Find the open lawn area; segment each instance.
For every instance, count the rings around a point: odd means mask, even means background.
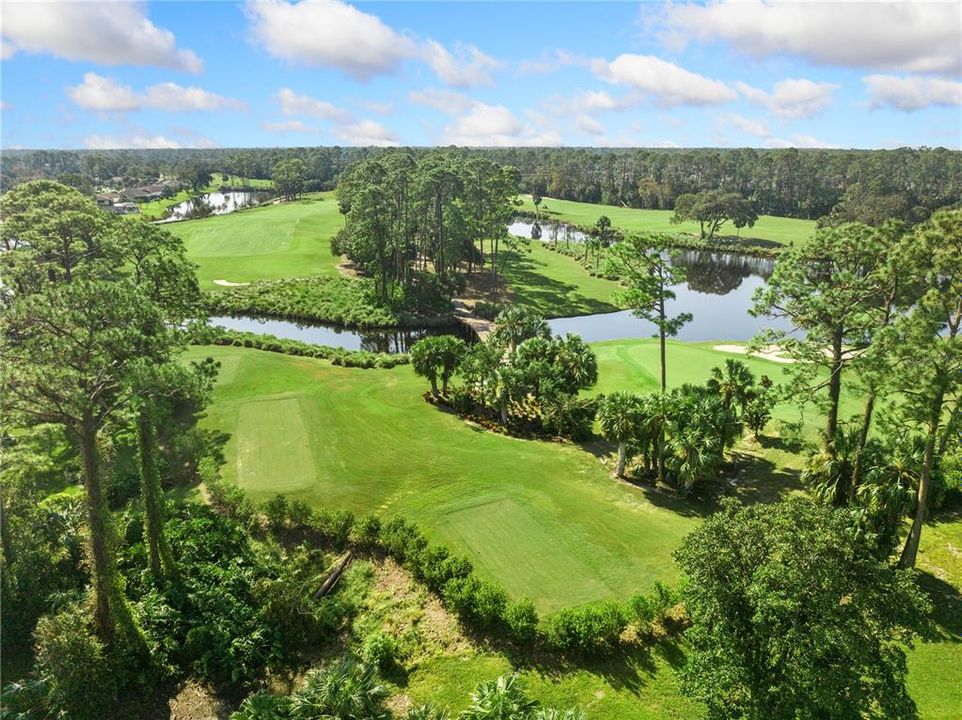
[[[648,589],[655,580],[676,581],[678,572],[670,554],[709,508],[613,480],[601,462],[611,450],[599,442],[583,446],[514,439],[476,428],[422,400],[425,384],[407,365],[389,370],[359,370],[332,366],[328,362],[231,347],[194,347],[189,357],[213,356],[223,364],[214,399],[203,425],[224,434],[225,473],[259,502],[278,492],[324,507],[402,514],[417,521],[431,537],[470,557],[482,573],[501,582],[513,596],[530,596],[541,611]],[[610,665],[567,672],[524,671],[533,695],[546,701],[579,700],[599,718],[697,718],[697,706],[678,695],[678,681],[670,667],[681,659],[660,646],[642,667],[614,657]],[[920,565],[941,595],[939,615],[941,642],[918,645],[910,654],[910,686],[925,718],[950,719],[962,702],[958,673],[962,655],[959,633],[958,593],[962,519],[930,523],[923,534]],[[746,500],[771,501],[803,490],[799,480],[800,456],[769,435],[760,445],[746,440],[737,450],[745,464],[738,492]],[[406,693],[416,699],[432,696],[455,700],[466,686],[507,669],[509,661],[499,654],[442,657],[412,673]],[[601,380],[594,392],[625,388],[641,393],[656,387],[658,345],[650,339],[596,343]],[[710,344],[671,343],[668,354],[670,383],[699,382],[729,355],[712,350]],[[753,372],[779,378],[786,366],[749,357]],[[859,410],[858,398],[845,399],[843,417]],[[795,420],[798,412],[785,407],[776,410],[776,418]],[[806,435],[814,436],[817,413],[808,411]]]
[[[607,215],[614,227],[630,232],[640,232],[644,231],[674,233],[682,232],[699,236],[699,227],[697,223],[687,222],[676,225],[669,223],[674,211],[666,210],[646,210],[547,198],[543,198],[540,211],[544,217],[583,226],[593,226],[600,215]],[[762,215],[752,228],[744,228],[739,232],[729,221],[718,232],[723,236],[736,236],[746,239],[756,239],[782,244],[806,241],[815,230],[815,221]],[[535,207],[530,196],[524,195],[522,209],[534,213]]]
[[[331,254],[330,239],[344,223],[333,192],[315,194],[293,202],[267,205],[238,211],[225,215],[168,224],[166,228],[184,240],[189,258],[199,266],[198,277],[204,289],[215,289],[214,280],[236,282],[318,275],[336,276],[338,259]]]

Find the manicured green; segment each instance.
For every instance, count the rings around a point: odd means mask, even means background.
[[[331,254],[330,239],[343,224],[334,193],[319,193],[290,203],[271,204],[198,220],[171,223],[165,227],[184,240],[190,259],[199,265],[198,276],[203,289],[217,289],[213,281],[244,282],[315,275],[338,276],[337,265],[340,259]]]
[[[559,220],[586,227],[593,226],[600,216],[605,215],[611,220],[613,227],[630,232],[650,231],[655,232],[700,234],[698,223],[687,222],[676,225],[669,223],[674,211],[666,210],[646,210],[547,198],[543,198],[539,211],[547,218]],[[815,221],[762,215],[753,227],[738,231],[729,221],[719,231],[720,237],[735,236],[747,239],[756,239],[783,244],[806,241],[815,230]],[[535,207],[529,196],[523,196],[522,210],[534,213]]]
[[[530,252],[523,252],[513,255],[505,266],[504,277],[509,286],[510,302],[525,306],[548,318],[590,314],[614,311],[620,309],[613,301],[612,294],[618,287],[615,282],[590,275],[575,259],[547,249],[540,242],[530,242]]]

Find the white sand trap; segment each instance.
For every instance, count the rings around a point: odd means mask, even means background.
[[[233,287],[246,286],[251,283],[245,282],[233,282],[221,279],[214,279],[213,283],[220,286],[229,287]]]
[[[796,361],[792,358],[782,355],[782,351],[778,346],[770,345],[759,351],[749,353],[754,357],[769,360],[774,362],[791,364]],[[723,344],[714,346],[713,349],[720,352],[743,354],[749,354],[747,346],[741,345]]]

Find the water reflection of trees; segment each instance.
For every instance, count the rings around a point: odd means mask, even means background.
[[[403,329],[394,328],[362,331],[358,333],[360,340],[360,349],[368,352],[391,353],[407,353],[416,342],[428,336],[439,335],[454,335],[470,343],[477,342],[477,335],[469,328],[459,323],[457,325],[433,328]]]
[[[773,260],[738,254],[701,251],[686,251],[673,256],[673,262],[687,270],[687,286],[693,291],[710,294],[725,295],[737,289],[745,278],[754,275],[767,279],[773,270]]]

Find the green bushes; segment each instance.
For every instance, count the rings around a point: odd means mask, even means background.
[[[386,369],[411,362],[407,353],[376,353],[365,351],[355,351],[279,338],[271,335],[231,330],[218,327],[209,327],[195,333],[192,341],[196,344],[208,344],[251,348],[276,353],[330,360],[332,364],[347,367]]]
[[[324,510],[311,513],[308,521],[302,528],[314,537],[340,548],[352,543],[365,549],[383,551],[408,570],[412,576],[441,598],[446,606],[464,623],[475,630],[498,635],[520,645],[529,645],[539,641],[555,652],[597,653],[618,644],[622,633],[630,623],[638,623],[640,630],[647,630],[651,622],[662,618],[676,603],[673,591],[659,583],[650,595],[636,595],[625,605],[609,602],[561,610],[540,620],[532,601],[526,598],[512,602],[502,586],[480,577],[466,558],[452,554],[445,546],[429,542],[417,526],[403,518],[395,516],[382,523],[376,516],[368,515],[356,520],[351,513],[341,510]],[[265,504],[265,510],[286,507],[285,521],[269,520],[270,527],[297,530],[297,524],[290,519],[290,508],[294,503],[285,505],[274,499]]]
[[[42,617],[38,622],[35,634],[36,648],[36,668],[45,685],[47,703],[65,716],[79,720],[95,720],[107,716],[117,688],[116,679],[117,668],[112,662],[107,650],[94,633],[89,621],[89,613],[80,605],[73,605],[55,614]]]
[[[629,623],[623,606],[613,602],[602,603],[562,609],[545,619],[543,630],[544,639],[549,647],[558,651],[572,650],[584,653],[589,653],[606,649],[617,643],[618,639]]]
[[[446,322],[449,307],[430,306],[426,317],[403,309],[411,304],[404,299],[398,307],[386,307],[376,300],[371,280],[327,277],[307,277],[255,282],[249,285],[226,288],[207,295],[207,304],[211,314],[256,314],[295,320],[322,322],[362,328],[389,327],[422,325],[443,315]]]
[[[503,310],[503,306],[499,303],[496,303],[484,301],[479,301],[474,305],[473,314],[479,317],[490,321],[494,321],[498,314]]]

